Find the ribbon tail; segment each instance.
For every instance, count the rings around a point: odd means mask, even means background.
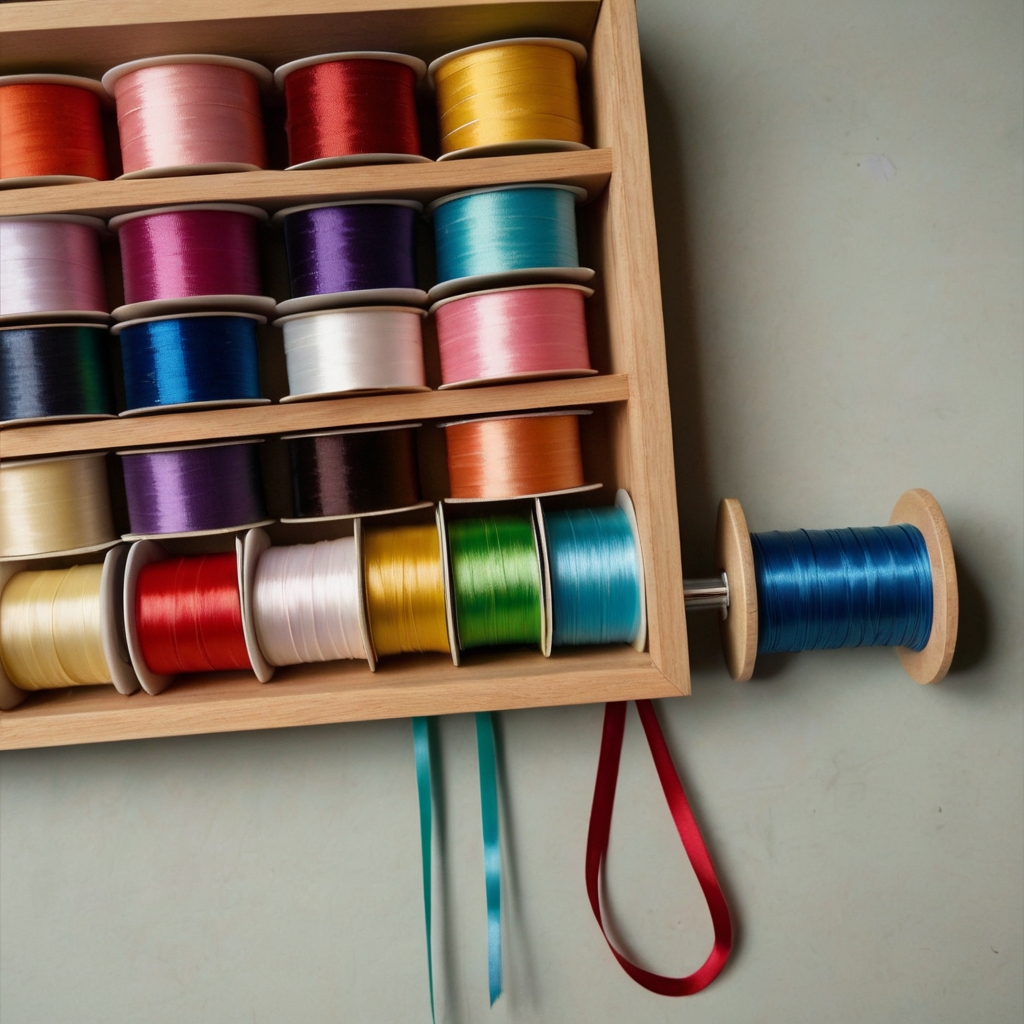
[[[426,941],[427,963],[432,1021],[436,1024],[436,1018],[432,960],[432,793],[430,723],[426,717],[415,717],[412,721],[419,808],[423,886],[423,895]]]
[[[493,720],[491,712],[476,713],[476,724],[480,785],[487,915],[489,996],[492,1007],[502,992],[501,905],[501,871],[497,774]]]
[[[607,703],[587,844],[585,874],[587,892],[596,920],[611,951],[625,972],[642,987],[661,995],[682,996],[698,992],[711,983],[722,970],[731,952],[732,930],[730,914],[710,857],[668,749],[651,701],[639,700],[636,704],[667,803],[681,841],[703,891],[713,923],[714,945],[704,964],[690,975],[680,978],[657,975],[634,964],[616,949],[606,931],[600,904],[600,870],[607,852],[627,707],[623,702]]]

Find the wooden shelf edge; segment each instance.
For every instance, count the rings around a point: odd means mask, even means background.
[[[482,6],[486,0],[396,0],[247,0],[243,9],[237,0],[182,0],[172,3],[149,0],[57,0],[14,2],[0,4],[0,32],[10,32],[89,27],[97,25],[140,25],[237,19],[242,11],[248,18],[287,17],[324,14],[373,13],[381,11],[414,11],[439,7],[453,8]],[[552,3],[569,3],[592,4],[595,0],[502,0],[503,4],[518,5]]]
[[[92,182],[0,191],[0,216],[71,212],[106,217],[146,207],[199,202],[241,202],[255,204],[271,212],[287,207],[336,198],[401,197],[426,202],[461,189],[537,181],[550,181],[583,187],[591,197],[603,190],[612,172],[612,153],[608,148],[569,152],[494,157],[423,163],[374,165],[298,171],[269,170],[238,173]]]
[[[4,459],[70,452],[94,451],[239,437],[267,436],[300,431],[368,424],[439,419],[489,413],[623,402],[629,399],[629,378],[625,373],[573,379],[455,390],[380,395],[136,417],[20,427],[0,431],[0,454]]]
[[[679,691],[654,668],[649,656],[626,649],[544,661],[536,655],[514,657],[504,665],[496,661],[480,669],[407,668],[392,672],[389,665],[373,676],[363,670],[335,672],[320,680],[313,666],[312,679],[303,677],[262,685],[249,678],[190,682],[154,698],[141,693],[125,698],[109,690],[64,694],[0,714],[0,750],[304,726],[377,719],[680,696]]]

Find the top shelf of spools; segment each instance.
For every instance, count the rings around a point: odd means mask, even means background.
[[[559,152],[528,152],[409,163],[286,170],[282,101],[269,92],[265,98],[271,170],[128,179],[0,190],[0,216],[67,212],[107,218],[148,207],[200,202],[244,202],[271,212],[308,203],[367,197],[399,197],[425,203],[461,190],[504,184],[550,182],[581,187],[589,194],[584,239],[597,286],[586,315],[600,376],[399,395],[366,396],[245,409],[208,410],[78,424],[29,425],[0,432],[0,452],[5,458],[314,429],[320,427],[586,405],[603,408],[602,429],[584,440],[586,462],[600,467],[606,491],[624,487],[632,496],[645,563],[648,622],[648,650],[577,651],[547,660],[528,654],[478,659],[458,669],[425,659],[413,659],[370,677],[305,665],[288,676],[288,685],[263,687],[239,676],[177,686],[153,702],[128,701],[130,714],[106,691],[84,688],[35,700],[0,718],[4,746],[100,739],[670,695],[690,692],[664,340],[640,62],[633,0],[504,0],[500,3],[428,0],[49,0],[0,5],[0,74],[51,72],[98,78],[115,65],[156,54],[221,53],[274,68],[299,58],[334,51],[389,50],[430,61],[460,47],[511,37],[556,37],[582,44],[588,53],[580,81],[586,148]],[[427,139],[425,152],[437,156],[436,140]]]

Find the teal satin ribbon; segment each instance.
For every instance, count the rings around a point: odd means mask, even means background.
[[[419,806],[423,886],[424,915],[425,919],[427,962],[432,1020],[436,1023],[432,960],[432,791],[430,725],[426,717],[417,717],[412,720]]]
[[[480,785],[487,915],[488,953],[488,969],[490,1004],[494,1004],[502,991],[501,919],[501,870],[497,774],[493,720],[490,712],[476,713],[476,726]]]
[[[476,713],[476,725],[480,784],[487,915],[489,997],[492,1006],[502,993],[501,912],[501,870],[498,792],[494,729],[491,712]],[[432,960],[432,788],[430,722],[426,717],[413,718],[413,733],[419,805],[426,947],[432,1019],[436,1023]]]

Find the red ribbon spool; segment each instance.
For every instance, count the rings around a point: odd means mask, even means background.
[[[351,58],[304,65],[291,70],[284,79],[290,164],[297,165],[320,159],[372,154],[387,157],[420,157],[420,139],[415,100],[416,70],[408,64],[386,59]]]
[[[140,571],[136,589],[136,626],[144,660],[151,671],[159,675],[252,668],[244,637],[238,580],[236,555],[232,553],[172,559],[149,564]]]

